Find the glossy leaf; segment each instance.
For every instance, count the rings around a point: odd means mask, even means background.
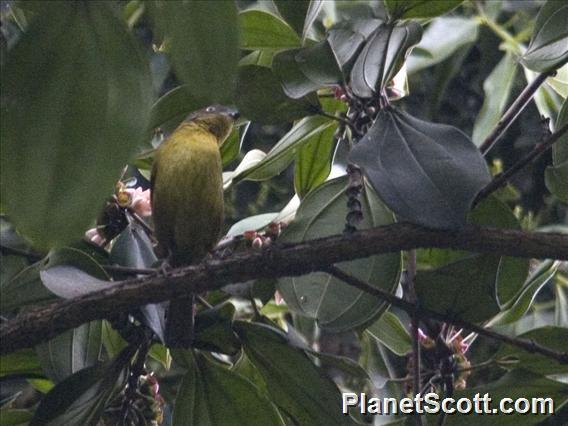
[[[339,64],[344,72],[348,74],[353,63],[364,43],[377,29],[382,22],[377,19],[359,19],[355,21],[340,22],[327,32],[327,40],[330,45]]]
[[[533,35],[528,47],[521,60],[524,65],[530,69],[537,72],[545,72],[559,68],[568,61],[568,4],[561,2],[552,0],[548,0],[542,7],[536,19]]]
[[[312,46],[299,49],[286,50],[275,55],[272,66],[274,72],[280,80],[284,91],[288,96],[294,99],[298,99],[325,86],[332,86],[341,82],[343,77],[337,61],[328,41],[324,40]]]
[[[303,26],[302,31],[302,42],[305,43],[308,35],[311,28],[315,22],[323,6],[324,0],[310,0]]]
[[[530,353],[519,348],[504,344],[498,352],[494,356],[496,360],[503,361],[517,361],[519,364],[514,364],[514,368],[522,368],[543,375],[568,373],[568,366],[550,362],[550,359],[537,353]],[[561,352],[565,350],[567,339],[568,341],[568,328],[547,326],[531,330],[516,337],[518,338],[533,341],[552,350]]]
[[[326,117],[318,116],[311,116],[303,119],[296,123],[292,129],[281,138],[259,163],[235,175],[232,180],[236,181],[244,179],[249,180],[265,180],[277,175],[283,171],[290,163],[299,149],[310,141],[314,137],[322,133],[331,127],[335,128],[336,122]]]
[[[25,268],[6,282],[0,288],[0,311],[4,313],[12,311],[20,307],[32,304],[37,304],[55,300],[57,298],[55,294],[48,290],[43,284],[40,278],[40,272],[43,266],[43,262],[38,262]]]
[[[127,267],[138,268],[151,268],[158,260],[154,252],[153,246],[151,241],[144,229],[133,220],[121,233],[115,241],[111,249],[110,258],[111,263]],[[135,311],[135,316],[151,329],[164,343],[165,339],[165,313],[167,303],[143,305],[139,308],[142,318],[137,315],[138,310]]]
[[[303,32],[304,24],[306,20],[306,14],[310,6],[311,0],[272,0],[279,13],[289,25],[293,28],[297,35],[301,35]]]
[[[248,130],[250,126],[250,122],[248,122],[242,126],[234,128],[231,134],[222,144],[220,148],[221,155],[223,167],[227,166],[237,158],[239,154],[245,137]]]
[[[381,24],[370,37],[354,64],[351,73],[351,86],[354,94],[361,97],[367,98],[379,93],[387,86],[397,73],[402,65],[408,50],[420,41],[422,34],[422,27],[413,21],[398,25]]]
[[[413,51],[406,62],[408,74],[412,74],[424,68],[434,65],[443,61],[466,46],[472,44],[477,40],[479,31],[479,23],[474,20],[462,17],[454,16],[456,17],[443,17],[435,19],[426,29],[420,42]],[[418,54],[421,49],[430,53],[430,56]]]
[[[306,98],[296,99],[291,99],[285,95],[278,78],[267,67],[249,65],[240,67],[238,77],[236,103],[241,115],[253,121],[258,121],[264,124],[272,124],[290,122],[315,112],[317,104]]]
[[[176,426],[207,425],[214,426],[247,424],[252,426],[277,425],[283,424],[275,408],[267,398],[248,380],[204,356],[198,353],[193,356],[186,353],[188,371],[183,378],[175,403],[172,425]]]
[[[28,410],[22,409],[18,409],[2,408],[0,411],[0,419],[2,419],[2,426],[24,426],[28,425],[33,416],[33,412]]]
[[[301,315],[316,319],[320,327],[335,331],[348,330],[371,322],[385,310],[386,304],[376,298],[347,285],[323,272],[316,272],[304,276],[283,278],[278,281],[278,288],[291,310]],[[345,193],[348,184],[347,177],[342,177],[327,182],[312,191],[302,202],[294,220],[285,230],[278,240],[286,242],[299,242],[339,234],[343,231],[348,210],[347,205],[348,198]],[[338,264],[344,271],[386,291],[393,291],[398,282],[400,267],[400,256],[397,252]],[[362,206],[363,220],[359,227],[363,229],[394,223],[392,215],[384,206],[370,187],[366,186],[360,199]]]
[[[472,202],[478,191],[490,181],[490,175],[484,160],[475,146],[467,136],[459,130],[451,126],[422,121],[403,112],[390,108],[381,111],[375,122],[366,134],[351,151],[350,160],[362,167],[374,188],[388,206],[401,219],[435,228],[451,229],[463,226]]]
[[[38,246],[49,247],[71,241],[81,236],[98,211],[101,204],[116,181],[122,167],[143,137],[151,103],[151,82],[147,64],[122,20],[113,15],[112,4],[105,2],[55,2],[41,7],[41,17],[33,21],[9,54],[2,72],[2,117],[1,198],[5,209],[21,232]],[[42,78],[37,78],[37,71],[42,70]]]
[[[244,219],[236,223],[231,227],[227,233],[226,237],[231,237],[235,236],[240,235],[247,231],[258,231],[269,225],[278,215],[277,211],[273,213],[267,213],[251,216]]]
[[[341,397],[334,383],[328,378],[316,367],[304,352],[289,345],[284,334],[271,327],[257,323],[236,322],[234,326],[248,358],[266,382],[267,391],[274,403],[286,413],[294,419],[297,424],[317,424],[336,425],[351,424],[349,418],[341,415]]]
[[[511,52],[507,52],[484,82],[483,86],[485,98],[483,105],[475,121],[472,138],[475,144],[479,146],[491,132],[499,121],[508,103],[508,101],[515,79],[517,62],[515,58]]]
[[[538,294],[550,281],[556,273],[558,268],[558,262],[549,261],[545,261],[533,272],[522,286],[518,294],[505,305],[503,310],[494,318],[489,322],[492,326],[509,324],[518,320],[529,310]]]
[[[430,302],[430,307],[452,312],[455,308],[470,315],[475,300],[483,302],[479,311],[479,316],[489,320],[514,301],[522,293],[523,285],[528,273],[529,263],[526,259],[485,255],[462,251],[442,249],[425,249],[418,251],[418,262],[422,269],[418,271],[417,280],[420,290]],[[506,204],[493,195],[484,200],[472,211],[468,214],[468,223],[479,226],[506,229],[521,229],[520,224],[511,210]],[[483,264],[483,273],[469,273],[463,271],[476,271]],[[433,282],[442,274],[439,285]],[[462,293],[469,296],[460,298]],[[476,291],[474,297],[469,294]],[[432,270],[422,271],[426,268]],[[455,304],[454,299],[459,300]]]
[[[433,270],[421,271],[417,274],[415,282],[417,295],[423,306],[441,313],[455,316],[470,322],[480,322],[490,319],[499,312],[499,305],[495,293],[495,273],[499,264],[499,257],[484,255],[469,258],[465,258]]]
[[[81,251],[70,247],[66,247],[50,252],[47,265],[40,272],[40,277],[44,286],[57,296],[62,298],[69,299],[76,297],[95,291],[102,290],[108,288],[111,284],[106,273],[98,263],[93,258]]]
[[[213,352],[234,355],[240,350],[240,344],[232,329],[232,324],[235,313],[235,308],[231,303],[227,303],[220,306],[204,310],[197,314],[195,320],[195,338],[193,344],[195,348]]]
[[[19,351],[1,355],[0,358],[0,378],[2,377],[14,375],[24,376],[44,376],[44,373],[40,365],[38,357],[36,353],[33,349],[25,349]]]
[[[101,416],[106,405],[117,392],[123,388],[127,377],[126,368],[135,352],[135,348],[129,347],[124,350],[110,363],[86,368],[74,374],[58,384],[43,398],[38,407],[30,424],[32,426],[55,425],[82,426],[88,424],[96,424]]]
[[[387,311],[375,322],[367,328],[366,332],[371,336],[380,342],[396,354],[400,356],[404,356],[411,351],[412,345],[411,337],[406,329],[399,320],[397,316]]]
[[[301,40],[297,33],[284,21],[271,13],[263,10],[250,9],[244,11],[239,14],[239,19],[241,34],[240,47],[244,49],[252,50],[292,48],[301,46]]]
[[[44,372],[53,382],[58,383],[75,373],[88,367],[94,366],[98,362],[102,346],[102,325],[101,321],[93,321],[63,333],[47,342],[41,344],[35,347],[41,365]]]
[[[181,85],[169,91],[158,99],[152,106],[150,121],[148,128],[152,130],[159,128],[166,130],[173,130],[192,112],[207,106],[207,100],[198,98],[190,92],[190,88],[186,85]]]
[[[258,164],[266,157],[266,153],[262,151],[257,149],[253,149],[245,154],[242,160],[239,164],[234,171],[223,172],[223,186],[226,191],[233,183],[233,178],[239,175],[252,168]]]
[[[295,162],[294,186],[296,193],[301,198],[302,198],[325,181],[331,172],[334,150],[336,143],[334,136],[337,125],[329,127],[320,133],[311,137],[310,140],[297,151]]]
[[[236,4],[232,1],[223,0],[214,2],[195,1],[155,2],[151,10],[154,16],[155,25],[165,34],[168,41],[168,54],[176,74],[187,86],[190,92],[199,98],[206,99],[208,104],[225,102],[233,100],[238,59],[239,27]]]
[[[385,0],[385,5],[389,14],[392,19],[427,18],[431,18],[439,16],[449,12],[459,6],[464,0],[390,0]]]

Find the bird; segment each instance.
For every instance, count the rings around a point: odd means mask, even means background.
[[[238,111],[232,108],[220,105],[212,105],[190,114],[157,149],[153,161],[151,176],[151,194],[152,216],[158,256],[166,259],[166,263],[172,268],[199,263],[219,241],[224,219],[224,206],[221,153],[220,147],[230,134],[239,115]],[[194,330],[194,296],[171,300],[167,314],[165,335],[166,345],[170,347],[188,348],[192,346]]]

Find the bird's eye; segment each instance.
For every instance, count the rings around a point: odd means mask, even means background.
[[[211,106],[210,106],[206,108],[206,112],[210,113],[215,111],[215,107]]]

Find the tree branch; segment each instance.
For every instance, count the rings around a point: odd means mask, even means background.
[[[485,187],[478,193],[473,203],[473,207],[476,205],[482,200],[498,189],[506,184],[511,177],[531,162],[532,162],[549,149],[568,131],[568,123],[551,135],[544,141],[534,146],[534,148],[512,166],[504,172],[498,175]]]
[[[447,248],[520,257],[539,258],[550,258],[568,260],[568,235],[552,233],[533,233],[515,230],[483,228],[470,225],[460,230],[435,230],[408,223],[399,223],[387,226],[293,244],[276,244],[261,252],[237,253],[224,260],[215,259],[193,266],[173,270],[166,275],[162,274],[124,281],[110,285],[107,289],[72,299],[55,302],[29,310],[2,324],[0,328],[0,353],[7,353],[46,341],[63,332],[89,321],[110,317],[120,312],[126,312],[138,306],[160,302],[210,290],[218,289],[228,284],[260,278],[274,278],[286,276],[297,276],[323,269],[336,262],[351,260],[377,254],[428,247]]]
[[[538,89],[548,77],[555,75],[556,71],[553,70],[540,74],[528,85],[525,88],[505,113],[492,132],[491,132],[480,146],[480,150],[483,155],[487,154],[497,141],[514,121],[530,101]]]
[[[486,337],[518,347],[532,353],[538,353],[555,360],[562,364],[568,364],[568,352],[560,352],[541,345],[531,340],[516,338],[500,334],[480,326],[449,315],[445,315],[416,305],[385,291],[372,286],[361,280],[344,272],[340,269],[334,266],[323,269],[339,279],[356,288],[383,300],[405,311],[412,317],[428,318],[433,319],[464,328]]]

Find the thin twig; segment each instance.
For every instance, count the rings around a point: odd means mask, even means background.
[[[419,334],[419,330],[420,320],[419,316],[415,314],[411,318],[412,345],[413,369],[413,394],[416,396],[421,393],[421,356]],[[418,305],[418,299],[415,287],[415,281],[417,266],[417,257],[416,250],[415,249],[407,251],[407,277],[405,289],[404,289],[407,296],[407,300],[416,305]],[[418,413],[415,414],[417,426],[423,425],[422,416]]]
[[[348,284],[365,292],[383,300],[405,311],[410,315],[416,315],[422,317],[430,318],[460,327],[468,329],[488,338],[515,346],[531,353],[537,353],[557,361],[561,364],[568,364],[568,352],[560,352],[541,345],[532,340],[520,339],[501,334],[469,322],[460,319],[453,316],[439,313],[416,305],[385,291],[372,286],[332,265],[323,270],[329,273]]]
[[[498,175],[485,187],[478,193],[472,205],[474,207],[482,200],[506,184],[513,175],[514,175],[527,165],[535,160],[551,148],[553,144],[559,140],[568,130],[568,123],[555,132],[546,140],[534,146],[534,148],[516,163],[504,172]]]
[[[354,123],[351,121],[343,117],[330,114],[322,110],[318,111],[318,115],[320,115],[340,122],[344,124],[350,128],[357,136],[362,136],[362,133],[356,128]]]
[[[497,141],[514,121],[523,110],[532,98],[538,89],[544,82],[549,77],[555,74],[555,71],[549,71],[539,75],[528,85],[525,88],[505,113],[494,129],[487,137],[481,145],[479,149],[484,155],[488,153]]]

